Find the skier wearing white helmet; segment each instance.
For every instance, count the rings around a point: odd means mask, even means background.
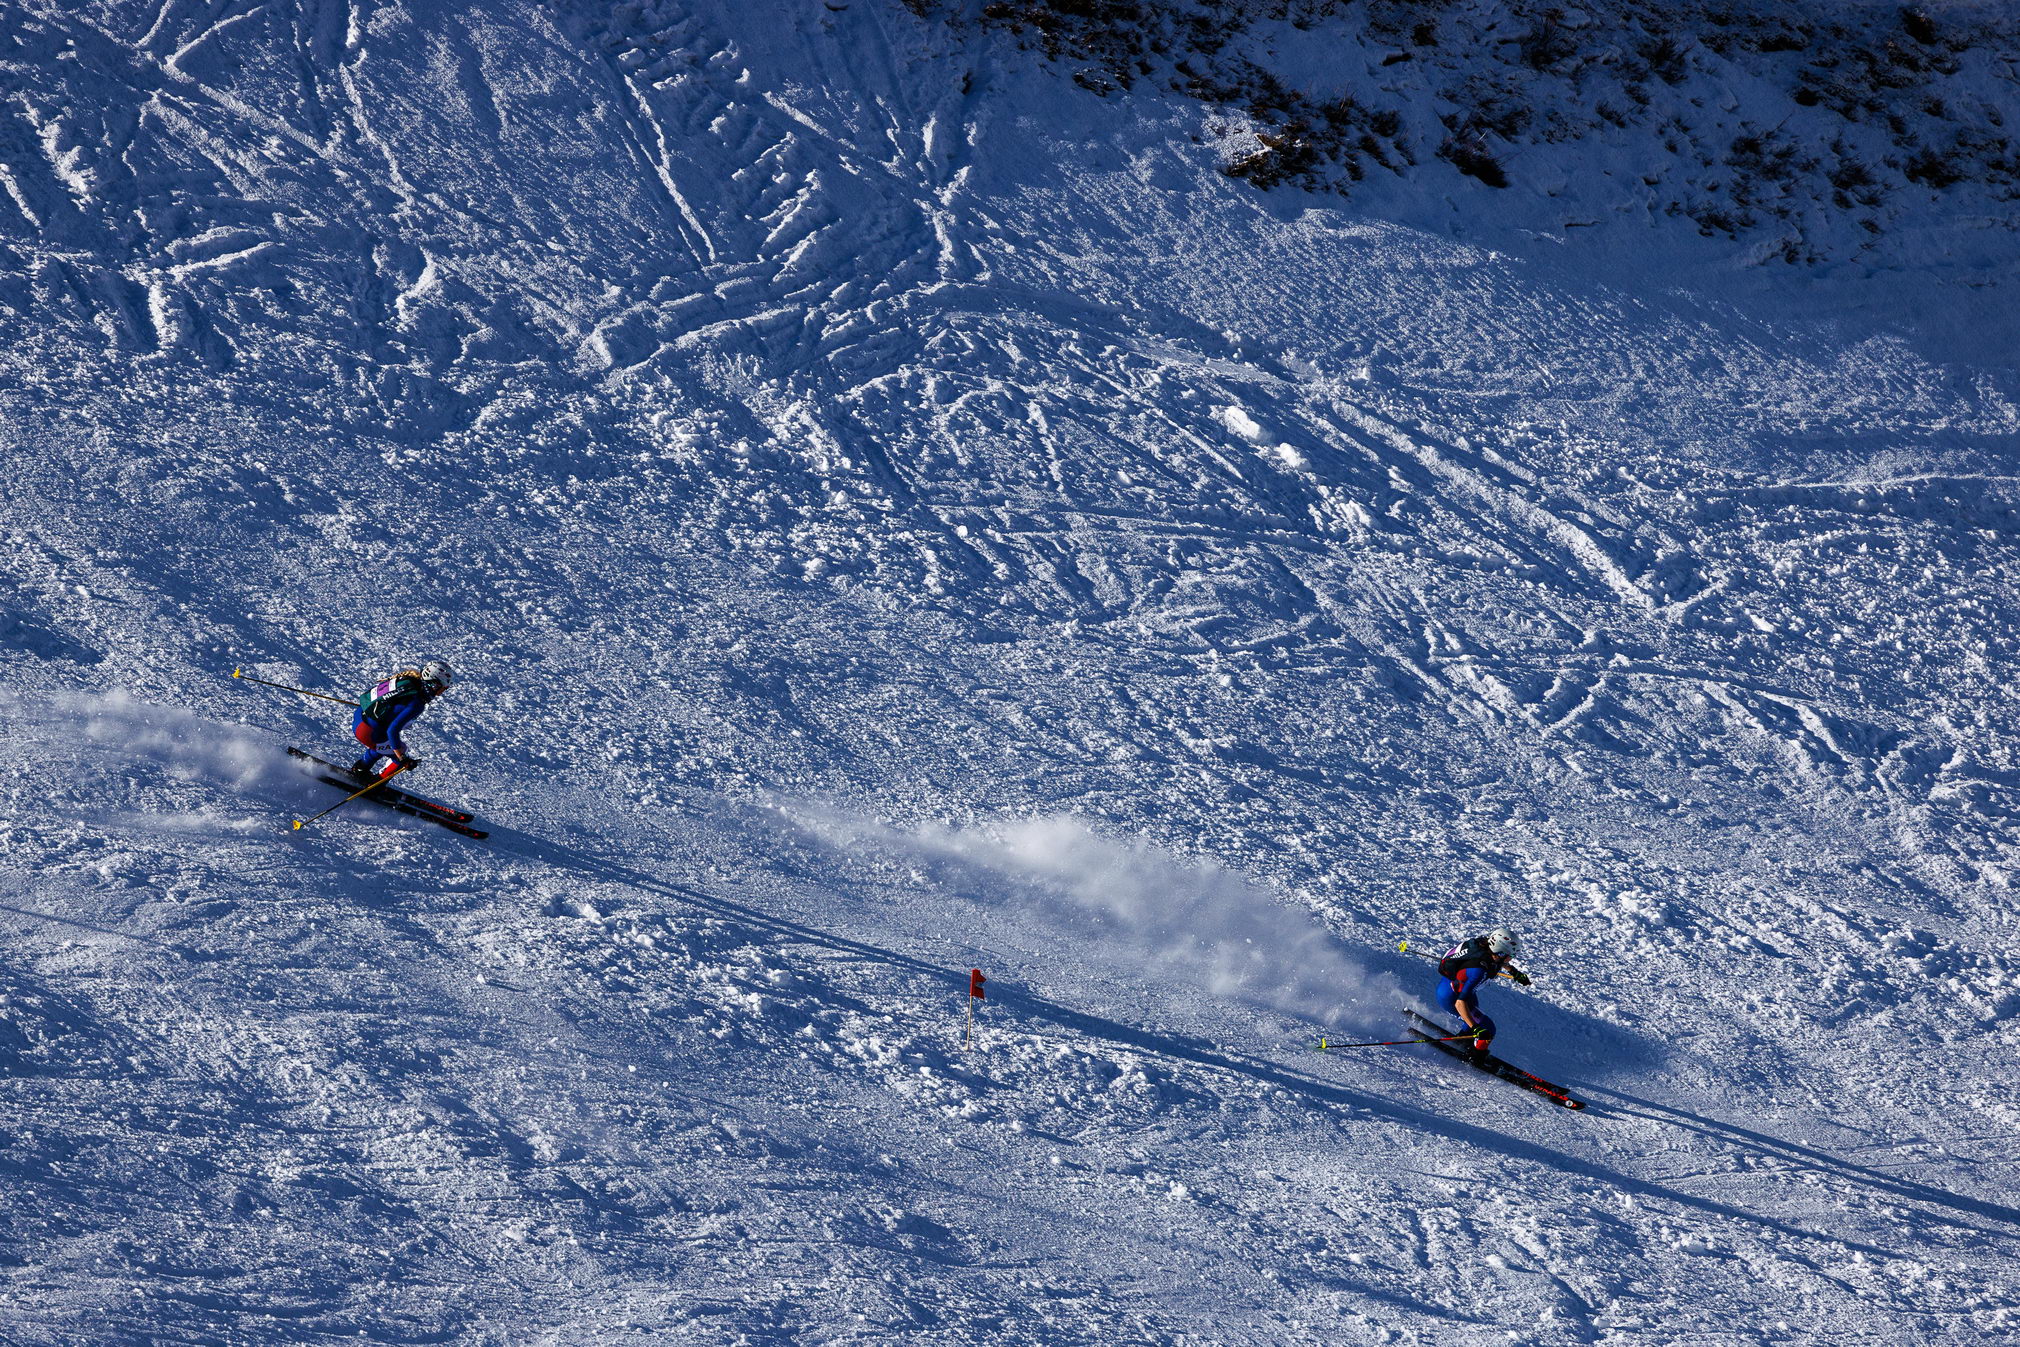
[[[1521,985],[1529,985],[1530,977],[1513,962],[1520,953],[1520,941],[1514,932],[1504,927],[1467,939],[1449,950],[1438,963],[1440,979],[1434,998],[1447,1013],[1456,1013],[1472,1036],[1469,1046],[1477,1062],[1484,1063],[1495,1031],[1494,1022],[1480,1011],[1477,1000],[1478,989],[1492,978],[1504,975]]]
[[[404,730],[436,698],[445,693],[453,677],[447,662],[431,659],[417,668],[404,669],[375,685],[360,698],[352,733],[367,752],[354,763],[351,771],[361,778],[372,776],[378,758],[387,760],[376,774],[383,779],[403,770],[414,770],[420,762],[409,754],[402,736]]]

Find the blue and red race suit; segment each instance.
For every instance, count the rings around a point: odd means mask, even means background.
[[[1479,1010],[1476,991],[1493,975],[1487,969],[1479,966],[1470,966],[1458,970],[1454,977],[1440,977],[1435,994],[1438,1003],[1448,1015],[1458,1015],[1458,1006],[1463,1003],[1476,1031],[1475,1043],[1483,1045],[1494,1036],[1495,1028],[1493,1021]]]
[[[1479,1011],[1477,996],[1480,987],[1498,974],[1499,965],[1482,938],[1474,938],[1452,949],[1440,961],[1440,977],[1433,997],[1449,1015],[1458,1015],[1461,1004],[1471,1019],[1475,1046],[1483,1049],[1495,1032],[1494,1022]]]
[[[377,684],[362,697],[352,725],[354,737],[367,751],[355,764],[361,773],[370,774],[380,757],[388,760],[384,774],[389,774],[393,767],[406,765],[411,761],[401,733],[425,709],[432,699],[418,675],[402,673]]]

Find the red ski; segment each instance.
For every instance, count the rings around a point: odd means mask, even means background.
[[[1585,1102],[1572,1097],[1564,1088],[1542,1079],[1491,1054],[1479,1054],[1450,1042],[1449,1038],[1462,1037],[1413,1010],[1406,1009],[1406,1015],[1439,1037],[1423,1033],[1414,1034],[1417,1040],[1428,1043],[1482,1071],[1499,1077],[1568,1109],[1585,1109]]]
[[[468,826],[474,818],[472,814],[396,789],[389,785],[382,785],[358,797],[361,803],[368,803],[429,821],[460,835],[476,839],[488,838],[487,831]],[[350,793],[369,783],[369,778],[360,779],[347,768],[324,760],[290,745],[286,752],[322,770],[315,775],[319,781]]]

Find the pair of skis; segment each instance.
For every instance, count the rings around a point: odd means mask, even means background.
[[[361,801],[426,820],[465,837],[480,839],[488,837],[488,832],[471,826],[474,815],[382,783],[355,797]],[[293,746],[287,746],[289,756],[311,764],[317,780],[351,794],[370,780],[356,777],[349,768],[328,761]]]
[[[1573,1097],[1562,1087],[1546,1081],[1495,1056],[1476,1052],[1450,1040],[1465,1037],[1457,1034],[1407,1007],[1405,1012],[1424,1032],[1413,1031],[1415,1040],[1427,1043],[1475,1068],[1505,1080],[1565,1108],[1582,1109],[1586,1107],[1584,1102]]]

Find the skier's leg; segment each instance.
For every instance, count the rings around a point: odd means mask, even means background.
[[[1436,1004],[1450,1017],[1458,1014],[1456,989],[1450,980],[1441,978],[1436,987],[1433,998]]]
[[[1468,1007],[1472,1010],[1475,1036],[1471,1044],[1472,1051],[1482,1058],[1486,1056],[1495,1033],[1495,1026],[1492,1020],[1478,1011],[1477,1007]]]
[[[353,772],[362,777],[373,776],[373,765],[381,756],[389,756],[379,742],[375,730],[360,717],[354,726],[354,736],[367,752],[353,763]]]

